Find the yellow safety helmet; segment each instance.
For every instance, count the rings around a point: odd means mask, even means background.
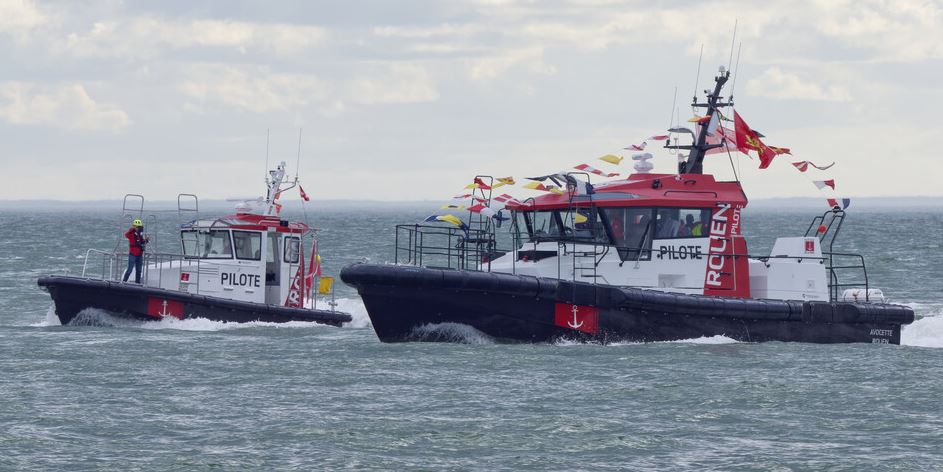
[[[143,227],[143,224],[141,220],[139,219],[134,219],[132,223],[132,226],[137,227]]]

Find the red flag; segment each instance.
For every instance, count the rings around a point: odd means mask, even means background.
[[[296,308],[302,308],[304,300],[305,272],[305,268],[303,254],[299,254],[299,265],[295,275],[292,279],[288,294],[285,301],[284,306]]]
[[[321,268],[320,259],[317,248],[317,241],[316,239],[312,241],[312,246],[310,260],[307,272],[305,276],[305,280],[304,289],[305,299],[311,299],[311,295],[315,277],[321,277]]]
[[[476,177],[474,180],[474,183],[477,184],[478,188],[484,190],[490,190],[491,186],[488,185],[483,182],[480,178]]]
[[[742,153],[747,154],[752,150],[757,152],[761,162],[759,169],[764,169],[770,166],[773,159],[777,154],[773,149],[763,143],[757,135],[745,122],[735,110],[734,116],[736,139],[738,148]]]
[[[723,153],[730,151],[737,151],[738,149],[735,132],[722,126],[718,126],[716,129],[714,134],[709,134],[707,137],[707,144],[714,145],[721,144],[722,139],[724,141],[724,145],[720,147],[712,148],[706,151],[705,154],[710,155],[710,154]]]
[[[310,201],[310,199],[308,195],[306,193],[301,185],[299,183],[299,189],[301,198],[305,201]]]

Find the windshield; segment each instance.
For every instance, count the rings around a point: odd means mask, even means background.
[[[233,231],[233,238],[235,245],[237,258],[247,260],[261,260],[261,233],[253,231]]]
[[[653,234],[652,215],[652,208],[639,207],[617,208],[604,208],[610,225],[610,229],[617,248],[623,260],[632,259],[647,259],[650,254],[650,248]]]
[[[529,211],[523,213],[528,233],[531,241],[548,240],[557,239],[561,236],[561,232],[558,217],[555,211]]]
[[[211,230],[207,232],[187,231],[181,232],[181,237],[184,254],[191,257],[196,257],[210,259],[223,259],[232,258],[232,244],[230,238],[229,230]]]
[[[609,240],[599,214],[594,208],[576,208],[574,209],[518,212],[516,216],[518,226],[522,233],[526,229],[531,242],[554,240],[582,240],[608,244]]]

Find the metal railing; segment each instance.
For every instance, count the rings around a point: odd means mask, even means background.
[[[199,275],[201,271],[201,259],[179,254],[161,253],[144,253],[141,270],[142,285],[150,287],[174,290],[180,290],[182,285],[179,276],[182,270],[174,271],[177,276],[172,287],[170,282],[164,283],[163,270],[174,268],[196,268],[196,281],[186,281],[182,283],[195,286],[195,291],[190,293],[199,293]],[[86,253],[85,260],[83,264],[82,277],[110,281],[121,281],[127,269],[128,259],[128,253],[109,252],[93,249],[89,249]]]
[[[490,261],[507,252],[497,250],[493,232],[482,230],[415,224],[396,225],[394,261],[399,264],[458,269],[479,270],[484,267],[490,271]]]

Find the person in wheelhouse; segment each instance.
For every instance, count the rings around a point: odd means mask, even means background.
[[[126,231],[124,235],[129,241],[128,267],[123,277],[123,282],[127,282],[133,270],[135,274],[135,283],[141,284],[143,257],[146,244],[148,243],[150,238],[143,234],[143,223],[139,218],[132,221],[132,226]]]

